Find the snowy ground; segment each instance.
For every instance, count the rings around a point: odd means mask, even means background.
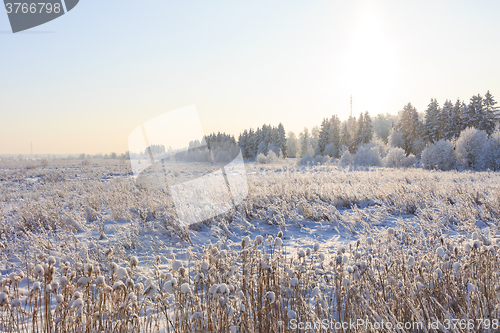
[[[356,247],[357,240],[365,242],[368,237],[382,238],[388,228],[423,238],[447,236],[451,243],[471,239],[472,232],[477,232],[486,245],[500,236],[498,219],[500,215],[500,175],[492,173],[433,172],[415,169],[403,170],[396,169],[342,170],[332,165],[308,167],[298,167],[291,161],[276,165],[246,164],[249,194],[243,203],[228,213],[207,222],[192,225],[187,229],[179,227],[175,221],[175,211],[167,192],[160,190],[140,190],[136,186],[130,169],[124,161],[104,161],[85,165],[68,161],[41,166],[33,162],[0,162],[0,218],[3,249],[0,271],[3,277],[20,270],[37,258],[53,256],[59,265],[63,262],[86,262],[102,258],[104,253],[113,246],[116,259],[120,265],[127,266],[134,255],[139,261],[134,277],[135,283],[145,283],[154,276],[157,268],[169,270],[174,259],[188,266],[186,255],[202,257],[205,249],[216,242],[221,250],[241,249],[242,237],[248,236],[253,240],[259,235],[276,237],[279,231],[283,232],[283,253],[290,258],[296,257],[298,251],[310,249],[318,242],[322,253],[333,257],[342,248]],[[172,173],[190,180],[197,175],[197,168],[180,165]],[[25,299],[33,282],[25,278],[20,283],[21,299]]]

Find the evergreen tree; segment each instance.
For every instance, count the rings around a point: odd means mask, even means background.
[[[361,138],[361,144],[366,144],[370,142],[373,138],[373,129],[372,120],[367,110],[365,113],[363,119],[364,120],[362,124],[363,129],[361,133],[362,133]]]
[[[450,128],[451,124],[451,118],[453,106],[452,102],[448,100],[446,100],[442,108],[438,114],[437,120],[438,128],[438,139],[446,138],[447,139],[451,138],[451,132]]]
[[[325,153],[331,157],[338,158],[340,157],[341,140],[340,139],[340,130],[341,124],[340,120],[337,115],[333,115],[335,116],[332,116],[329,122],[328,143],[331,147],[330,151],[328,151]]]
[[[483,102],[483,118],[478,128],[486,131],[489,136],[495,131],[495,127],[499,120],[499,116],[498,113],[499,109],[496,105],[497,103],[489,91],[488,90],[484,97]]]
[[[425,124],[424,128],[426,137],[428,142],[434,142],[439,139],[439,135],[438,114],[440,113],[440,109],[437,100],[432,98],[425,112]]]
[[[310,145],[311,135],[310,137],[309,130],[305,126],[304,128],[303,132],[300,133],[300,144],[301,148],[300,155],[301,157],[305,155],[307,152]]]
[[[322,155],[324,155],[325,151],[325,147],[328,145],[329,141],[330,122],[325,118],[324,118],[321,124],[318,142],[317,148],[318,148],[316,153]]]
[[[363,140],[364,124],[364,117],[363,113],[361,113],[357,121],[357,128],[354,140],[354,151],[356,151],[358,147],[362,144]]]
[[[403,137],[403,147],[402,147],[405,151],[407,156],[410,154],[416,154],[420,153],[419,148],[417,144],[422,138],[423,131],[422,127],[423,127],[419,120],[417,110],[413,107],[411,103],[408,103],[403,109],[400,113],[400,118],[397,125],[397,129]]]
[[[244,159],[245,158],[249,158],[248,153],[248,131],[245,129],[243,133],[239,135],[238,142],[238,144],[241,150]]]
[[[255,133],[253,129],[251,127],[248,133],[247,147],[248,145],[247,152],[248,158],[252,158],[252,159],[256,157],[256,150],[255,137]]]
[[[459,98],[457,100],[451,111],[450,119],[450,123],[448,127],[450,135],[450,139],[453,138],[458,138],[460,132],[462,127],[461,116],[461,108],[462,104]]]
[[[466,113],[464,114],[465,118],[465,128],[470,127],[478,128],[481,122],[483,115],[483,111],[482,98],[479,94],[471,97],[470,102],[466,109]]]
[[[282,123],[281,122],[278,126],[277,130],[278,132],[278,146],[280,150],[283,157],[284,158],[288,157],[287,156],[287,144],[286,133],[284,127]]]
[[[341,137],[341,146],[346,148],[348,151],[351,144],[351,133],[347,122],[343,122],[342,126]]]
[[[287,146],[287,153],[288,157],[294,158],[298,157],[298,156],[300,152],[300,148],[299,141],[296,136],[295,133],[290,131],[289,133],[288,131],[288,136],[286,144]]]

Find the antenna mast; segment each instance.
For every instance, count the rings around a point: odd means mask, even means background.
[[[352,119],[352,94],[350,97],[350,116]]]

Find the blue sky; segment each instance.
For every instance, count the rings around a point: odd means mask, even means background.
[[[366,110],[374,114],[381,112],[395,113],[410,101],[422,112],[433,97],[442,105],[446,98],[467,100],[474,94],[490,91],[500,100],[500,21],[500,2],[495,1],[155,1],[130,2],[82,0],[72,11],[58,19],[23,33],[11,34],[6,12],[0,13],[0,112],[2,128],[0,132],[0,154],[28,154],[32,141],[35,153],[75,153],[122,152],[127,150],[127,137],[132,130],[149,119],[174,109],[196,104],[205,132],[222,131],[237,134],[246,128],[282,122],[287,130],[298,132],[305,126],[319,125],[322,119],[337,113],[343,120],[349,115],[349,96],[353,94],[355,115]]]

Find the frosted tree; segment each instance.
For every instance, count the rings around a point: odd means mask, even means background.
[[[488,139],[487,152],[487,167],[492,170],[496,171],[500,171],[500,129],[497,127],[495,131],[492,133]]]
[[[287,153],[288,157],[293,158],[299,157],[297,156],[300,155],[300,146],[299,141],[295,133],[290,131],[291,132],[288,132],[286,143],[287,147]]]
[[[449,141],[442,139],[438,141],[427,146],[422,153],[421,161],[425,169],[434,169],[447,171],[452,169],[455,167],[456,161],[454,153],[454,147]]]
[[[456,103],[450,111],[449,123],[448,127],[449,139],[454,138],[458,138],[459,135],[462,129],[462,119],[461,121],[462,115],[462,109],[463,109],[462,105],[463,103],[459,100],[461,99],[457,99]]]
[[[470,127],[479,128],[479,125],[483,116],[483,111],[482,98],[479,94],[471,97],[469,104],[465,110],[464,117],[464,124],[463,124],[465,128]]]
[[[391,130],[397,122],[397,116],[386,113],[387,114],[379,114],[375,116],[372,122],[374,133],[381,139],[386,143],[388,143],[388,138]]]
[[[488,135],[492,134],[495,128],[495,127],[499,120],[499,109],[496,105],[497,103],[489,91],[488,90],[484,97],[483,102],[482,114],[482,118],[479,125],[479,129],[486,131]]]
[[[438,114],[437,119],[438,130],[437,131],[438,135],[438,139],[446,138],[447,139],[451,138],[451,131],[450,127],[451,123],[451,118],[453,106],[452,102],[448,100],[446,100]]]
[[[248,132],[245,128],[244,132],[239,135],[238,140],[238,144],[242,152],[243,157],[245,158],[249,158],[248,149]]]
[[[336,158],[340,157],[339,151],[341,146],[340,137],[340,131],[341,123],[339,117],[335,115],[330,118],[329,124],[328,139],[328,143],[325,149],[325,155]]]
[[[310,145],[311,137],[309,133],[309,131],[307,127],[304,127],[304,130],[299,134],[301,151],[300,150],[300,155],[301,157],[305,155],[308,151],[308,149]]]
[[[347,147],[351,153],[355,153],[354,152],[356,148],[356,142],[357,124],[356,117],[350,117],[345,121],[344,121],[342,125],[341,138],[341,145]]]
[[[364,115],[362,112],[357,120],[357,123],[356,130],[354,138],[354,151],[356,151],[358,147],[362,144],[363,140],[364,124]]]
[[[456,152],[457,162],[463,167],[474,170],[483,170],[487,165],[487,147],[488,149],[487,134],[485,131],[478,130],[474,128],[468,128],[462,131],[456,143]]]
[[[412,154],[417,155],[424,149],[425,145],[422,138],[423,136],[422,124],[419,120],[418,114],[416,108],[414,108],[410,102],[400,111],[400,115],[397,127],[398,132],[402,135],[402,139],[403,143],[402,146],[408,157],[408,155]]]
[[[324,118],[321,124],[319,136],[316,153],[324,156],[326,147],[329,143],[329,137],[330,123],[328,119]]]
[[[319,138],[320,130],[319,126],[313,126],[311,130],[311,136],[310,145],[313,149],[313,155],[314,157],[314,153],[317,149],[316,148],[318,144]]]
[[[278,126],[277,130],[278,134],[278,140],[277,144],[282,155],[284,159],[285,158],[287,157],[287,144],[286,133],[284,127],[282,123],[281,122]]]
[[[355,140],[356,144],[356,148],[371,141],[373,137],[373,129],[371,117],[370,118],[369,114],[367,110],[364,114],[360,114],[360,117],[358,118],[357,125],[356,139]]]
[[[439,133],[438,114],[440,113],[440,109],[437,100],[432,98],[425,112],[425,123],[424,128],[427,141],[432,142],[439,140]]]
[[[256,156],[256,146],[255,141],[256,139],[254,130],[251,127],[249,131],[248,130],[247,149],[247,154],[248,158],[255,158]]]

